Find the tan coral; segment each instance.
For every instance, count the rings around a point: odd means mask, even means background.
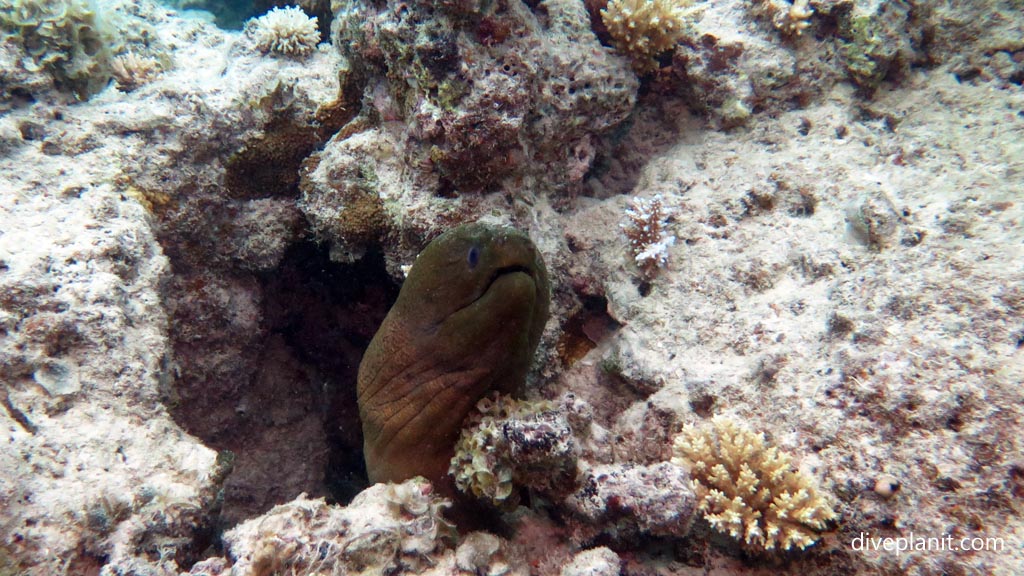
[[[812,478],[794,469],[791,456],[767,445],[763,434],[749,431],[726,417],[718,416],[713,419],[709,428],[699,430],[692,426],[686,426],[675,440],[673,463],[690,467],[691,483],[699,501],[698,509],[713,528],[738,539],[747,550],[754,552],[778,550],[803,549],[817,541],[818,535],[836,516],[825,497],[819,493]]]
[[[632,59],[634,69],[641,74],[654,71],[657,67],[656,57],[674,48],[684,32],[685,19],[693,13],[692,0],[610,0],[606,8],[601,11],[602,19],[618,50]]]
[[[250,28],[258,48],[265,53],[275,53],[291,56],[303,56],[312,52],[321,39],[316,18],[310,17],[299,8],[291,6],[283,8],[274,8],[262,16],[252,21],[253,25]]]
[[[754,13],[771,21],[773,26],[783,34],[787,36],[800,36],[804,30],[810,26],[810,19],[815,10],[809,6],[809,0],[795,0],[791,2],[784,0],[754,0]]]
[[[113,59],[112,64],[112,72],[118,89],[124,92],[130,92],[151,81],[163,70],[159,61],[151,57],[139,56],[132,52],[128,52]]]

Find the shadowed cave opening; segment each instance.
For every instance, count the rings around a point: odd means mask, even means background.
[[[340,264],[330,260],[327,245],[303,242],[292,248],[286,255],[279,269],[265,278],[264,320],[271,333],[280,335],[309,373],[320,399],[322,422],[329,449],[325,485],[329,498],[346,503],[368,485],[362,451],[362,435],[356,397],[356,383],[359,364],[370,341],[397,297],[399,287],[386,272],[383,256],[379,252],[368,254],[354,264]]]
[[[327,246],[302,240],[289,247],[277,269],[264,273],[177,269],[166,299],[170,314],[175,378],[167,397],[171,412],[180,425],[212,448],[234,456],[233,469],[225,481],[218,525],[222,530],[257,515],[306,491],[311,497],[326,496],[330,502],[346,503],[367,485],[356,397],[356,376],[363,352],[396,298],[399,286],[387,275],[381,253],[370,253],[353,265],[331,262]]]

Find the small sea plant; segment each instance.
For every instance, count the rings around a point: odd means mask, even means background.
[[[630,248],[637,266],[648,276],[653,276],[656,271],[667,265],[669,248],[675,244],[676,236],[667,230],[668,220],[672,212],[665,207],[663,197],[659,194],[649,199],[634,197],[625,212],[626,220],[621,227],[630,244]]]
[[[112,73],[119,90],[123,92],[130,92],[152,81],[162,70],[161,63],[154,58],[138,55],[132,52],[128,52],[114,58],[112,62]]]
[[[824,496],[820,494],[812,478],[796,470],[792,464],[792,457],[767,444],[764,435],[746,429],[727,417],[716,416],[709,427],[698,429],[690,424],[675,438],[673,463],[689,467],[692,487],[698,499],[698,509],[713,529],[737,539],[746,550],[754,553],[807,548],[818,540],[818,533],[826,529],[837,516]]]
[[[634,70],[641,74],[653,72],[658,68],[657,57],[666,52],[673,49],[682,36],[687,18],[695,11],[691,6],[693,0],[610,0],[607,5],[600,13],[604,24],[612,38],[613,44],[618,51],[630,57]]]
[[[258,48],[265,53],[275,53],[290,56],[303,56],[312,52],[320,40],[320,34],[316,18],[311,17],[298,7],[291,6],[284,8],[275,8],[253,21],[250,28]]]

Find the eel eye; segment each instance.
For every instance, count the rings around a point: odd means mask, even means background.
[[[467,262],[470,269],[474,269],[477,265],[479,260],[479,250],[477,246],[472,246],[469,250],[467,256]]]

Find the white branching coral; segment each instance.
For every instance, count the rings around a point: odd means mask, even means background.
[[[305,55],[311,52],[320,41],[320,33],[316,19],[309,16],[298,7],[273,8],[264,15],[254,20],[251,30],[257,46],[264,53],[273,52],[285,55]]]
[[[748,551],[757,552],[806,548],[818,539],[818,535],[836,516],[825,497],[819,494],[811,478],[794,469],[791,456],[766,445],[764,435],[747,430],[726,417],[718,416],[713,419],[709,428],[698,430],[691,425],[685,427],[675,441],[673,463],[689,467],[692,487],[698,498],[698,509],[713,528],[737,539]]]
[[[605,8],[601,10],[602,20],[612,38],[614,44],[617,49],[631,58],[635,70],[640,73],[653,72],[657,67],[656,57],[674,48],[683,33],[686,18],[693,13],[692,0],[610,0]]]
[[[646,275],[652,275],[657,269],[666,266],[668,258],[668,249],[676,242],[676,237],[666,229],[671,212],[664,206],[663,197],[659,194],[649,199],[634,197],[625,213],[627,219],[621,226],[630,243],[630,247],[637,265]]]

